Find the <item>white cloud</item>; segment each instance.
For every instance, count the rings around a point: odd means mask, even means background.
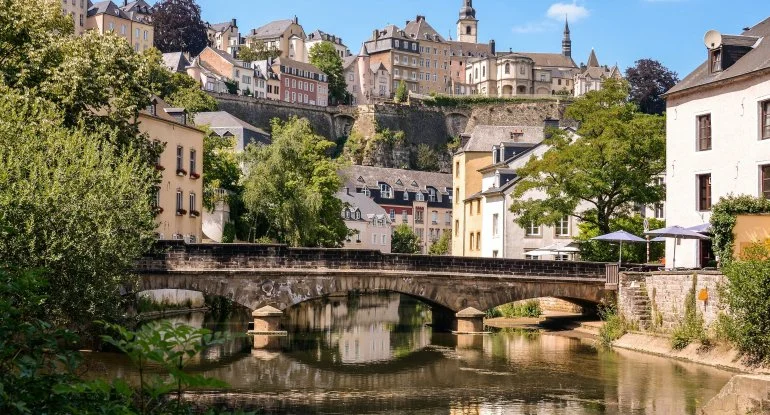
[[[574,2],[572,3],[555,3],[550,6],[546,14],[549,18],[561,21],[568,17],[570,22],[576,22],[589,16],[590,14],[589,10],[584,7]]]
[[[530,33],[537,33],[544,32],[553,28],[554,27],[552,23],[548,21],[542,21],[538,22],[529,22],[525,24],[516,26],[513,27],[513,32],[525,34]]]

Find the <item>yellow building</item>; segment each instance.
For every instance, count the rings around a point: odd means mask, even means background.
[[[157,141],[165,145],[164,150],[157,160],[156,165],[162,176],[153,200],[158,225],[157,229],[158,239],[177,239],[192,242],[200,242],[202,237],[203,183],[202,175],[203,161],[203,132],[192,126],[184,108],[173,108],[159,98],[154,97],[151,105],[139,113],[139,130],[148,135],[150,140]]]
[[[79,35],[85,31],[88,6],[89,0],[62,0],[62,11],[65,16],[69,16],[72,18],[74,25],[74,34]]]
[[[86,30],[95,30],[101,34],[112,32],[126,39],[136,52],[143,51],[153,47],[154,37],[154,30],[150,15],[150,7],[143,0],[139,0],[119,7],[111,1],[105,1],[94,3],[88,10],[86,25]]]
[[[263,42],[268,49],[281,51],[280,57],[290,59],[301,62],[307,62],[307,57],[305,43],[306,35],[303,28],[299,23],[296,16],[290,20],[282,20],[274,21],[253,30],[244,38],[247,45],[253,45],[258,42]]]
[[[404,29],[405,33],[412,38],[419,41],[419,55],[417,59],[419,74],[419,92],[424,94],[433,93],[451,94],[450,44],[429,24],[424,16],[418,15],[414,21],[408,21]]]

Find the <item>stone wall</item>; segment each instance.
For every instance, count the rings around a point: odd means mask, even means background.
[[[692,272],[620,273],[618,296],[619,312],[630,321],[638,323],[639,327],[643,329],[664,332],[669,332],[680,324],[684,317],[685,302],[688,294],[692,291],[694,277],[696,281],[695,290],[697,311],[704,319],[706,328],[717,319],[721,305],[717,288],[724,280],[724,275],[714,271],[698,271]]]
[[[146,298],[157,304],[178,305],[186,305],[188,302],[192,308],[199,308],[205,306],[205,300],[202,292],[176,289],[161,289],[159,290],[149,290],[138,293],[138,296]]]

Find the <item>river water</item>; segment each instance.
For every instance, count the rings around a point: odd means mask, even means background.
[[[203,403],[247,408],[269,414],[596,414],[694,414],[725,385],[733,374],[722,370],[626,351],[597,349],[589,340],[531,331],[499,331],[482,337],[433,332],[429,325],[431,315],[429,306],[394,292],[346,297],[334,297],[303,303],[288,310],[283,323],[289,336],[271,340],[241,337],[205,352],[191,363],[191,370],[227,381],[231,387],[225,392],[200,395],[196,399]],[[174,318],[178,322],[239,334],[245,332],[251,318],[246,310],[238,310],[222,322],[201,313]],[[124,356],[99,352],[89,359],[93,376],[135,378],[135,372]],[[253,349],[254,343],[271,345],[272,349]]]

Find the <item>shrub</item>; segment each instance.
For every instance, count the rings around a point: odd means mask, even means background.
[[[236,225],[232,222],[228,222],[224,225],[222,239],[222,243],[232,243],[235,241],[236,233]]]
[[[735,225],[737,216],[741,214],[751,214],[770,213],[770,200],[764,198],[745,195],[738,196],[731,195],[721,198],[712,208],[712,213],[711,220],[713,237],[713,249],[715,254],[723,266],[733,260],[733,250],[734,238],[733,229]]]
[[[708,343],[708,339],[704,327],[704,322],[703,318],[697,311],[697,300],[696,296],[697,274],[694,274],[692,278],[692,287],[685,300],[684,318],[681,324],[672,331],[671,338],[671,344],[673,349],[680,350],[684,348],[694,341],[699,341],[702,343]]]
[[[624,318],[617,311],[616,303],[611,303],[599,309],[599,313],[604,323],[600,329],[599,335],[601,343],[605,346],[611,346],[612,342],[623,336],[627,331],[627,324]]]
[[[539,317],[542,313],[539,301],[537,300],[529,300],[523,303],[509,303],[494,308],[487,312],[488,317],[504,317],[508,318],[521,317]]]

